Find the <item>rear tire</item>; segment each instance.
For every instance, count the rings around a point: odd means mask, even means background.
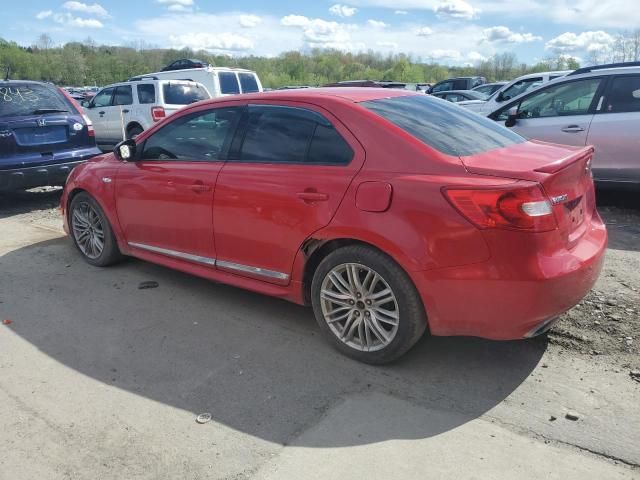
[[[138,125],[132,125],[134,126],[130,126],[127,130],[127,139],[134,139],[144,131],[142,127]]]
[[[317,322],[330,343],[341,352],[350,357],[369,364],[384,364],[394,361],[408,351],[425,332],[427,325],[425,309],[413,282],[402,268],[384,253],[364,245],[354,245],[335,250],[323,259],[314,273],[311,289],[311,300]]]
[[[102,267],[114,264],[122,260],[123,256],[119,250],[115,236],[106,216],[97,202],[86,192],[81,192],[73,197],[68,210],[68,219],[70,234],[76,247],[80,252],[85,261],[92,265]]]

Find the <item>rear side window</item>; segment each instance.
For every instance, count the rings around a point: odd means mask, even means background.
[[[635,112],[640,111],[640,76],[635,75],[633,76],[620,76],[613,79],[601,111],[607,113]]]
[[[351,148],[330,123],[318,113],[306,109],[280,106],[250,106],[246,126],[246,131],[238,158],[243,161],[271,163],[303,163],[326,164],[348,164],[353,155]]]
[[[186,105],[210,98],[206,90],[201,86],[197,84],[175,83],[170,82],[163,85],[163,89],[164,103],[172,105]]]
[[[35,84],[10,84],[0,85],[0,117],[21,116],[54,113],[75,112],[69,103],[60,92],[51,87]]]
[[[458,80],[454,81],[452,90],[466,90],[467,88],[467,80],[461,79],[462,80]]]
[[[242,93],[249,93],[258,92],[259,88],[254,74],[248,73],[241,73],[237,76],[239,76],[240,82],[242,89]]]
[[[137,86],[138,103],[143,104],[152,104],[156,102],[155,95],[155,86],[152,84],[141,84]]]
[[[508,100],[517,96],[529,90],[543,81],[542,77],[535,77],[521,80],[515,83],[506,89],[502,93],[502,100]]]
[[[128,85],[129,86],[118,86],[115,91],[113,102],[114,105],[131,105],[133,102],[132,87]]]
[[[237,78],[235,73],[231,72],[219,72],[218,75],[220,85],[221,93],[224,94],[236,94],[240,93],[240,89]]]
[[[443,82],[434,86],[432,91],[435,92],[453,90],[453,82]]]
[[[525,142],[525,138],[486,118],[457,106],[424,95],[410,95],[406,96],[363,102],[359,104],[370,110],[396,125],[427,145],[445,154],[457,156],[466,156]]]

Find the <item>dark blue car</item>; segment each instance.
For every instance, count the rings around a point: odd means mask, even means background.
[[[29,81],[10,80],[0,82],[0,191],[16,190],[48,185],[55,186],[64,184],[69,173],[75,166],[102,152],[96,147],[94,130],[89,119],[82,114],[77,104],[60,89],[52,85]]]

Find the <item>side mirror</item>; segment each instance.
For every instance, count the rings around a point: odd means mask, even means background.
[[[129,139],[121,142],[117,144],[114,150],[114,155],[120,160],[126,162],[131,161],[135,158],[136,148],[136,144],[133,139]]]
[[[90,108],[90,102],[86,100],[82,100],[80,103],[81,106],[85,108]]]
[[[517,107],[513,107],[508,110],[508,117],[506,121],[505,122],[505,126],[508,127],[513,127],[517,122],[518,109]]]

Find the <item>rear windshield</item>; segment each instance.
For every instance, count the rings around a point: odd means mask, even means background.
[[[51,113],[63,113],[73,111],[70,104],[63,95],[54,88],[36,84],[0,83],[0,117],[36,115]]]
[[[258,92],[259,88],[254,74],[250,73],[239,73],[239,77],[243,93],[251,93]]]
[[[210,98],[210,97],[205,88],[200,85],[195,84],[175,83],[168,83],[163,85],[164,104],[185,105]]]
[[[239,94],[240,92],[238,81],[235,73],[231,72],[219,72],[218,75],[220,85],[220,89],[222,94]]]
[[[524,138],[499,124],[482,116],[448,102],[425,95],[410,95],[406,96],[361,102],[361,105],[388,120],[429,146],[445,154],[457,156],[467,156],[519,143],[526,142]]]

